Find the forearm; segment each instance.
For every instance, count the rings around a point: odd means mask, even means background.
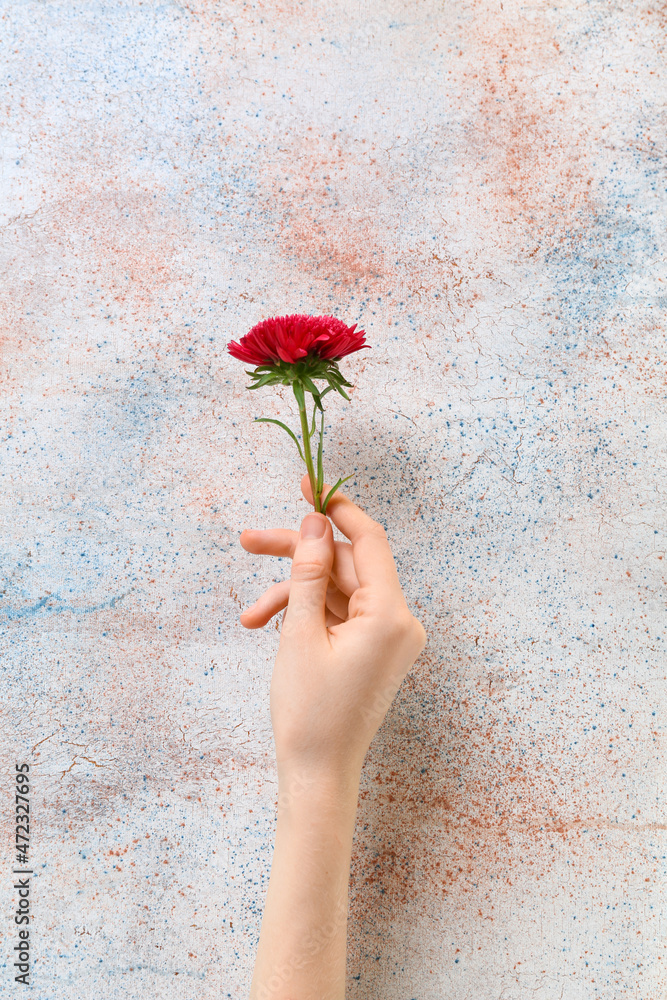
[[[328,773],[322,778],[306,772],[280,774],[277,829],[271,873],[249,1000],[344,1000],[345,989],[347,913],[350,858],[358,797],[359,771]]]

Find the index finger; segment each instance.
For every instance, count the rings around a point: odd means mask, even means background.
[[[402,593],[395,561],[383,526],[374,520],[338,489],[327,505],[327,514],[339,529],[352,543],[354,566],[360,586],[368,586],[385,592]],[[314,506],[313,497],[309,478],[307,474],[302,478],[301,486],[304,497]],[[325,483],[321,495],[326,496],[331,487]]]

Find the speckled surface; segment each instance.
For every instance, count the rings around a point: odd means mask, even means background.
[[[277,792],[267,695],[277,631],[244,632],[237,615],[288,566],[256,559],[237,545],[244,526],[297,525],[306,508],[298,487],[301,470],[288,437],[253,416],[293,417],[287,395],[245,392],[243,367],[224,348],[268,314],[332,312],[365,328],[373,349],[340,365],[356,387],[350,404],[328,397],[326,469],[329,479],[357,470],[347,492],[387,526],[411,605],[430,636],[369,753],[363,777],[350,885],[349,1000],[658,1000],[665,992],[665,488],[665,9],[660,3],[370,2],[7,2],[2,4],[2,436],[0,455],[2,768],[1,996],[11,996],[13,761],[28,760],[33,769],[33,1000],[243,998],[247,996],[270,864]]]

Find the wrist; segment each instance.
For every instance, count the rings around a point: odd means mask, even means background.
[[[278,805],[279,811],[292,810],[301,803],[307,804],[308,808],[318,807],[325,811],[330,807],[340,809],[346,805],[356,811],[361,773],[361,766],[351,764],[326,766],[312,763],[278,762]]]

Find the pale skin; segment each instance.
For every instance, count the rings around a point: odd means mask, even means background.
[[[407,606],[385,530],[339,490],[328,503],[327,516],[313,512],[305,517],[300,532],[285,529],[245,530],[239,541],[248,552],[291,558],[291,579],[272,585],[240,619],[248,629],[261,628],[283,610],[279,647],[271,681],[270,702],[278,771],[278,818],[272,866],[249,1000],[345,1000],[348,881],[360,777],[364,757],[402,681],[426,643],[426,632]],[[314,506],[308,475],[300,483],[304,497]],[[349,542],[334,541],[329,517]],[[313,523],[323,529],[322,537],[307,537],[307,528]]]

